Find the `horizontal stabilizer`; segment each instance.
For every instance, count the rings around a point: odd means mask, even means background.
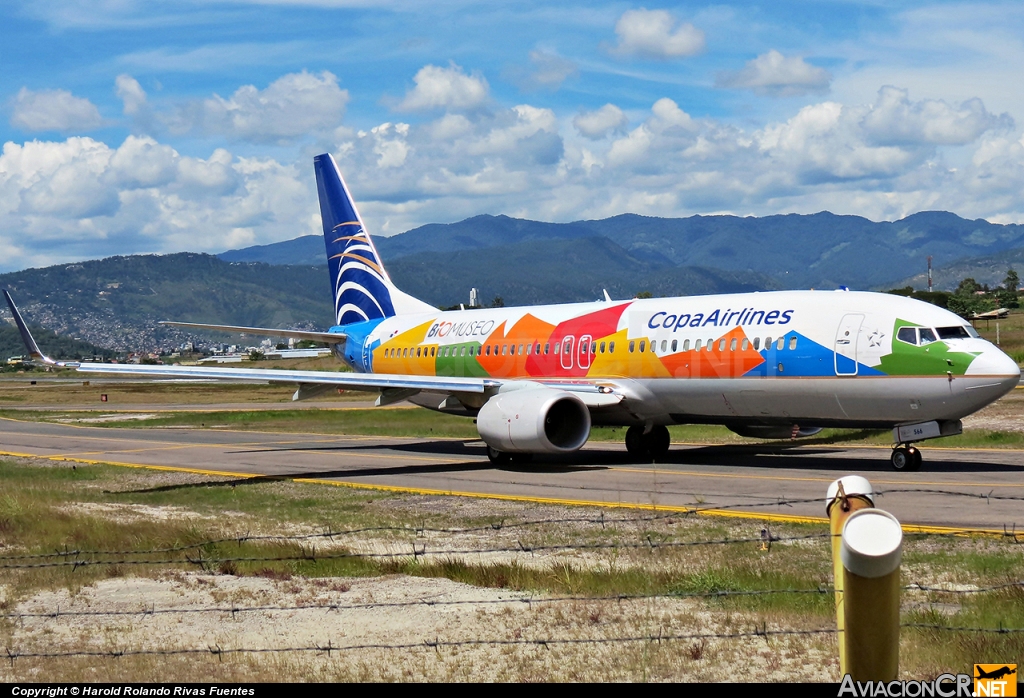
[[[343,333],[321,332],[265,328],[195,323],[168,321],[162,321],[158,324],[170,326],[218,331],[229,333],[237,333],[277,337],[283,337],[320,342],[330,344],[336,344],[345,342],[347,336]]]

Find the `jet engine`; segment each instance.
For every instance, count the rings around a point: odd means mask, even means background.
[[[823,429],[819,427],[800,427],[796,425],[751,425],[728,425],[729,429],[740,436],[753,438],[770,439],[786,439],[808,437],[818,433]]]
[[[482,438],[493,450],[509,453],[566,453],[575,451],[582,447],[589,438],[591,423],[589,410],[579,397],[569,392],[542,387],[509,391],[492,396],[481,408],[477,416],[477,428]]]

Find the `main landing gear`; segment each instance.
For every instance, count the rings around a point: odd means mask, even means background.
[[[667,427],[659,425],[652,427],[646,434],[643,426],[632,426],[627,429],[625,437],[625,443],[627,451],[631,456],[648,459],[660,459],[668,452],[670,445],[670,436]]]
[[[898,444],[894,448],[891,455],[891,463],[893,468],[898,471],[915,471],[920,469],[922,462],[922,456],[920,450],[916,448],[911,444]]]

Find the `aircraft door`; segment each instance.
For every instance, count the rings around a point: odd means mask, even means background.
[[[579,338],[577,364],[580,369],[589,369],[591,362],[591,347],[593,340],[591,335],[584,335]]]
[[[835,374],[841,376],[852,376],[857,375],[858,370],[857,349],[859,333],[864,319],[864,314],[845,314],[842,319],[836,333],[834,358]]]
[[[573,348],[574,336],[569,335],[564,337],[562,344],[561,361],[561,367],[564,369],[573,369]]]

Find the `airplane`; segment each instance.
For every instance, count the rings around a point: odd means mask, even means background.
[[[1006,318],[1009,314],[1009,309],[1005,308],[1000,308],[982,313],[975,313],[969,318],[972,320],[986,319],[985,320]]]
[[[327,343],[352,372],[296,371],[204,367],[129,365],[54,361],[41,353],[7,290],[3,292],[29,352],[35,361],[88,373],[264,381],[298,384],[293,400],[304,399],[333,388],[378,391],[377,406],[405,400],[435,411],[474,418],[492,463],[525,462],[536,454],[571,454],[586,444],[593,425],[624,426],[627,453],[647,460],[663,458],[670,447],[670,424],[722,424],[739,435],[764,439],[790,439],[812,435],[827,427],[893,430],[892,468],[916,471],[922,463],[919,441],[961,433],[961,419],[1000,398],[1019,383],[1020,371],[1016,363],[955,314],[928,303],[894,295],[848,291],[787,291],[614,301],[609,298],[587,303],[442,311],[401,291],[391,281],[332,155],[323,153],[313,160],[337,324],[324,333],[187,322],[164,323],[178,327],[306,339]]]

